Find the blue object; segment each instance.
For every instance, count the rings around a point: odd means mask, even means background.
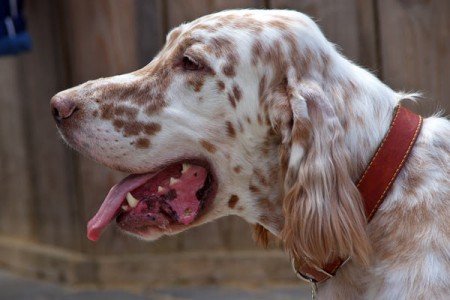
[[[23,14],[23,0],[0,0],[0,55],[8,55],[17,54],[31,49],[31,38],[26,31],[26,25],[25,18]]]

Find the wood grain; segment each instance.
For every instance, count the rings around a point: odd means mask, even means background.
[[[167,20],[168,30],[179,25],[184,22],[189,22],[201,16],[226,9],[241,8],[264,8],[264,1],[260,0],[230,0],[226,1],[214,0],[167,0]]]
[[[450,86],[448,82],[450,75],[450,2],[436,0],[420,1],[385,0],[387,1],[379,1],[379,15],[381,52],[383,77],[388,84],[397,89],[405,91],[419,91],[424,93],[425,97],[431,99],[418,106],[418,110],[426,114],[434,111],[438,108],[445,108],[448,114],[450,110]]]
[[[0,81],[1,85],[0,92],[0,190],[2,199],[2,203],[0,211],[0,232],[2,235],[13,236],[20,238],[28,238],[32,235],[31,218],[31,207],[33,192],[29,170],[29,152],[26,147],[28,143],[23,122],[23,117],[22,106],[20,100],[20,75],[18,69],[18,58],[9,57],[0,59]]]
[[[30,14],[29,23],[29,29],[34,42],[32,51],[21,58],[20,64],[22,95],[22,103],[25,114],[24,122],[27,128],[29,157],[31,161],[31,172],[33,188],[32,216],[32,222],[35,238],[41,242],[64,248],[79,249],[79,239],[75,236],[79,232],[77,227],[78,213],[78,205],[75,200],[74,195],[73,175],[70,170],[72,162],[67,148],[62,142],[50,113],[49,103],[50,99],[57,91],[65,88],[67,83],[63,62],[63,49],[60,45],[60,29],[52,25],[58,20],[58,4],[53,0],[39,1],[27,1],[27,9]]]

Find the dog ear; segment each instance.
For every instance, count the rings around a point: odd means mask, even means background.
[[[350,256],[359,263],[367,265],[369,261],[370,246],[366,231],[366,220],[361,196],[352,178],[351,155],[345,144],[345,132],[331,103],[332,99],[328,99],[319,86],[312,84],[302,84],[298,87],[290,89],[289,101],[292,114],[291,129],[283,139],[285,166],[284,198],[283,203],[285,222],[281,235],[286,248],[292,257],[298,262],[321,266],[338,256],[344,259]]]

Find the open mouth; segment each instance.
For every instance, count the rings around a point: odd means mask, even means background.
[[[108,225],[115,219],[120,228],[128,232],[138,234],[148,232],[150,228],[162,231],[169,230],[175,226],[186,226],[194,223],[210,204],[216,193],[216,181],[209,164],[203,161],[195,160],[184,160],[166,166],[158,171],[144,174],[133,174],[125,178],[111,189],[97,213],[88,223],[88,238],[94,241],[98,240]]]

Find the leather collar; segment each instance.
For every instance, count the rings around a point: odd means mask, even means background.
[[[377,210],[382,203],[396,178],[408,157],[418,137],[423,121],[422,117],[399,105],[395,110],[393,120],[387,133],[371,160],[368,166],[359,180],[357,186],[362,196],[365,206],[365,210],[368,223],[372,219]],[[339,268],[347,262],[350,258],[344,259],[337,257],[322,267],[311,266],[309,265],[297,266],[293,260],[293,266],[295,271],[300,278],[314,284],[323,282],[333,277]]]

